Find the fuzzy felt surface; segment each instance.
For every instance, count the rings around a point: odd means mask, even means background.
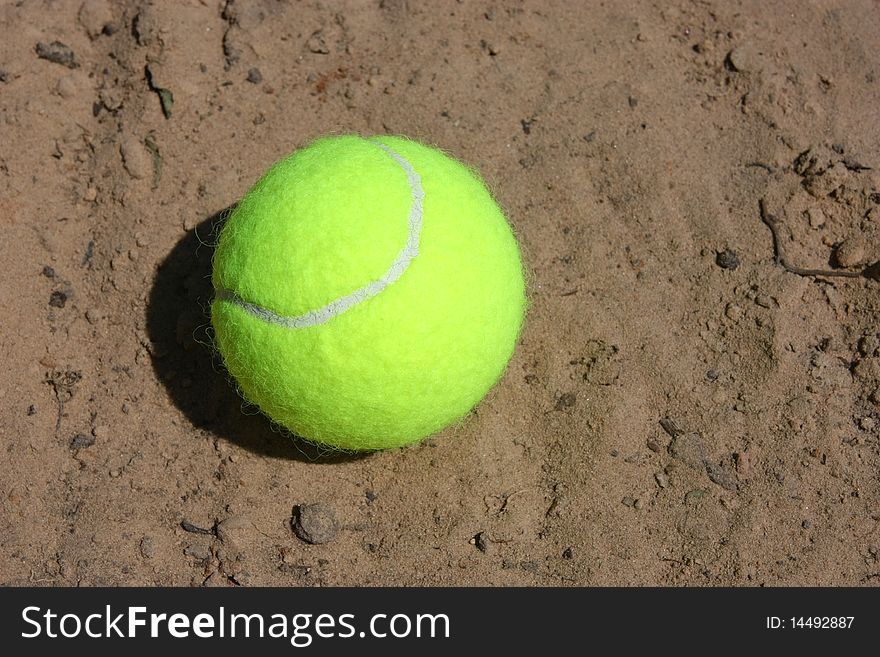
[[[262,320],[221,295],[211,304],[217,347],[245,397],[283,427],[307,439],[340,449],[373,450],[408,444],[436,432],[466,415],[499,379],[516,345],[525,309],[524,279],[518,246],[506,220],[481,180],[463,165],[432,148],[398,137],[341,136],[321,139],[273,166],[243,199],[224,226],[214,258],[213,283],[216,290],[230,290],[241,299],[283,316],[304,315],[383,277],[407,243],[412,195],[406,172],[375,140],[402,156],[419,175],[424,194],[419,250],[401,276],[378,294],[315,327],[291,328]]]

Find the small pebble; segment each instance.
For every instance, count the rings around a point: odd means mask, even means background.
[[[554,410],[560,410],[573,407],[576,402],[576,397],[575,393],[568,392],[561,395],[558,399]]]
[[[246,80],[253,84],[258,84],[263,81],[263,76],[258,68],[254,67],[249,70],[247,76]]]
[[[63,98],[69,98],[73,96],[77,93],[77,87],[76,80],[72,74],[66,75],[60,78],[57,83],[56,88],[57,93]]]
[[[248,534],[254,530],[254,524],[246,517],[233,515],[218,523],[216,527],[216,536],[223,542],[229,544],[234,544],[243,540]]]
[[[740,266],[741,262],[737,254],[733,250],[725,249],[725,250],[718,252],[716,256],[716,264],[723,269],[735,270]]]
[[[105,33],[113,18],[112,6],[108,0],[85,0],[81,6],[78,15],[79,22],[86,31],[90,39],[94,40],[103,33]]]
[[[733,303],[729,303],[726,307],[725,312],[725,316],[729,319],[735,321],[739,320],[742,316],[743,312],[742,308]]]
[[[208,559],[211,555],[209,547],[206,545],[189,544],[184,549],[184,554],[195,559],[200,560]]]
[[[856,267],[862,265],[866,259],[866,246],[863,240],[858,237],[851,237],[840,243],[835,250],[834,257],[836,264],[840,267]]]
[[[643,500],[639,498],[635,500],[633,506],[636,510],[640,510],[643,508],[644,504]]]
[[[73,52],[69,46],[59,41],[54,41],[50,43],[38,42],[35,47],[35,51],[38,57],[47,61],[65,66],[72,69],[77,68],[79,65]]]
[[[825,221],[826,221],[824,213],[819,207],[812,207],[807,210],[808,219],[810,227],[814,229],[818,229],[825,225]]]
[[[156,550],[155,541],[152,537],[148,536],[144,536],[141,541],[139,547],[141,555],[145,558],[150,559],[154,557]]]
[[[567,560],[571,560],[573,557],[573,550],[571,547],[567,547],[562,553],[562,558]]]
[[[802,523],[802,527],[805,529],[810,529],[812,525],[812,523],[809,519],[805,519]]]
[[[633,507],[636,501],[635,499],[629,496],[627,496],[622,499],[622,503],[626,506],[631,507]]]
[[[669,483],[669,477],[663,472],[659,472],[655,474],[655,478],[660,488],[664,488],[668,487]]]
[[[320,30],[315,32],[314,32],[308,40],[306,45],[310,52],[317,54],[329,54],[330,51],[324,40],[323,34]]]
[[[731,50],[726,58],[729,65],[734,71],[743,72],[756,72],[762,68],[762,63],[763,55],[758,49],[747,43],[745,43]]]
[[[860,424],[861,429],[868,431],[872,430],[876,425],[875,421],[871,416],[866,416],[861,419]]]
[[[81,449],[90,447],[94,445],[96,441],[94,436],[83,434],[76,434],[71,440],[70,447],[74,449]]]
[[[67,294],[62,291],[55,290],[50,294],[49,305],[56,308],[64,308],[66,304],[68,298]]]
[[[139,140],[132,136],[126,136],[122,140],[119,148],[125,170],[135,179],[143,179],[152,173],[152,162],[143,145]]]
[[[333,509],[322,503],[300,505],[295,507],[293,517],[293,532],[302,540],[311,544],[324,544],[333,540],[338,533],[339,528]]]

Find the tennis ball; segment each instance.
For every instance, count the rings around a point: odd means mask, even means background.
[[[518,245],[505,218],[477,174],[439,151],[400,137],[337,136],[320,139],[271,167],[239,203],[222,228],[213,263],[214,298],[211,310],[216,345],[243,395],[281,426],[308,440],[344,450],[375,450],[403,445],[424,438],[466,415],[499,379],[514,349],[521,328],[525,306],[524,278]]]

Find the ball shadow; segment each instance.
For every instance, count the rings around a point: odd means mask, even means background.
[[[234,205],[207,218],[180,240],[158,267],[147,308],[147,328],[154,370],[175,404],[197,428],[203,429],[257,454],[312,463],[337,463],[364,458],[368,453],[347,453],[321,447],[281,430],[236,392],[218,354],[214,351],[209,312],[213,289],[211,283],[211,263],[217,236],[224,220]]]

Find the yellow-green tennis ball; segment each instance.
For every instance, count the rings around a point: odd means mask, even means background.
[[[218,348],[244,396],[278,424],[313,442],[348,450],[375,450],[412,443],[467,415],[501,376],[518,340],[525,307],[524,281],[519,249],[505,217],[475,173],[439,151],[403,138],[341,136],[321,139],[273,166],[242,199],[222,229],[214,257],[212,319]]]

